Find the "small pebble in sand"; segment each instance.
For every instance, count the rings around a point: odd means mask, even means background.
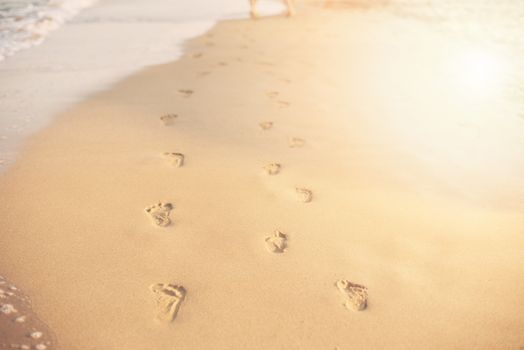
[[[13,306],[12,304],[2,304],[0,307],[0,312],[4,313],[2,314],[7,314],[16,313],[17,311]]]
[[[38,339],[42,337],[43,333],[38,331],[31,332],[29,336],[33,339]]]
[[[18,316],[20,317],[16,317],[14,320],[14,322],[18,323],[22,323],[26,321],[26,316]]]
[[[43,350],[47,349],[47,346],[45,344],[39,343],[41,344],[37,344],[35,347],[36,350]]]

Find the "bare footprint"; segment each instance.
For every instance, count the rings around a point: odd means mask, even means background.
[[[278,97],[279,96],[279,92],[275,91],[271,91],[266,94],[268,97],[273,99]]]
[[[274,175],[279,173],[281,168],[281,164],[277,163],[271,163],[269,164],[264,166],[263,168],[266,172],[266,173],[270,175]]]
[[[176,114],[165,114],[160,117],[160,119],[164,125],[168,126],[173,124],[176,118],[178,118],[178,115]]]
[[[158,226],[164,227],[170,225],[171,221],[169,217],[170,212],[173,208],[173,205],[170,203],[165,203],[158,202],[160,203],[147,207],[145,210],[150,216],[154,223]]]
[[[186,97],[190,97],[194,92],[193,90],[187,89],[179,89],[178,91],[182,96]]]
[[[281,108],[286,108],[290,106],[290,103],[286,101],[282,101],[280,100],[278,101],[277,102],[278,106]]]
[[[272,234],[265,239],[266,247],[270,252],[275,253],[283,253],[287,248],[287,235],[277,230]]]
[[[264,130],[268,130],[272,128],[273,126],[273,122],[269,121],[265,121],[260,123],[259,122],[259,126]]]
[[[311,202],[313,195],[311,190],[304,188],[296,188],[296,192],[298,200],[305,203],[310,202]]]
[[[186,291],[183,286],[180,286],[172,284],[166,284],[158,283],[150,286],[150,290],[154,293],[157,306],[157,318],[164,322],[172,322],[176,317],[181,305],[182,301],[184,300],[186,295]]]
[[[179,167],[183,166],[184,161],[185,157],[182,153],[169,152],[165,152],[164,155],[164,156],[170,160],[175,167]]]
[[[291,137],[290,139],[289,137],[288,143],[289,147],[294,148],[299,148],[304,146],[305,144],[305,140],[301,138],[295,137]]]
[[[352,310],[359,311],[364,310],[367,306],[367,302],[368,296],[367,287],[361,285],[355,284],[347,280],[338,280],[335,284],[339,291],[344,294],[345,298],[346,299],[344,303],[345,307]]]

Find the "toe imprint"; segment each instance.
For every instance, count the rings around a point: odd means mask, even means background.
[[[179,89],[178,91],[182,96],[186,97],[190,97],[194,92],[193,90],[187,89]]]
[[[171,221],[169,217],[170,212],[173,208],[173,205],[170,203],[165,203],[158,202],[160,203],[147,207],[145,210],[150,216],[154,223],[158,226],[164,227],[170,225]]]
[[[367,302],[368,296],[367,287],[361,285],[355,284],[347,280],[339,280],[335,284],[339,291],[344,294],[346,300],[344,304],[347,308],[352,310],[359,311],[364,310],[367,306]]]
[[[288,145],[289,143],[289,147],[294,148],[299,148],[304,146],[305,144],[305,140],[301,138],[295,137],[291,137],[289,140]]]
[[[171,125],[173,124],[175,120],[178,116],[177,114],[165,114],[160,117],[160,119],[163,123],[163,124],[167,126],[167,125]]]
[[[270,236],[269,236],[265,239],[266,247],[270,252],[275,253],[282,253],[286,250],[287,246],[287,235],[277,230]]]
[[[281,168],[281,164],[275,163],[271,163],[263,167],[267,174],[272,175],[274,175],[279,173]]]
[[[157,283],[150,286],[150,290],[154,293],[157,306],[157,318],[162,321],[167,322],[173,321],[176,317],[181,305],[182,301],[185,299],[186,291],[183,286],[168,284]]]
[[[175,167],[179,167],[183,166],[184,161],[185,157],[182,153],[169,152],[165,152],[164,155],[164,156],[170,160]]]
[[[273,122],[269,121],[265,121],[260,123],[259,122],[259,126],[264,130],[268,130],[272,128],[273,126]]]
[[[304,188],[296,188],[296,193],[299,200],[304,203],[311,202],[312,198],[313,195],[311,190]]]

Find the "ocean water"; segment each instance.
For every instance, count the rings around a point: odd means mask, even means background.
[[[98,0],[2,0],[0,3],[0,60],[22,49],[31,47],[42,42],[45,37],[52,31],[56,29],[84,8],[93,4]]]

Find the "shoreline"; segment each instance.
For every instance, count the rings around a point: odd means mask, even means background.
[[[214,6],[205,6],[195,1],[193,5],[175,4],[167,0],[155,0],[146,4],[136,1],[123,5],[116,1],[107,0],[86,8],[47,37],[42,44],[18,52],[0,62],[0,77],[3,83],[0,89],[0,108],[3,112],[0,122],[0,172],[4,171],[13,163],[20,148],[26,139],[52,122],[54,116],[93,94],[108,89],[122,79],[152,65],[170,62],[182,57],[184,44],[187,40],[204,34],[221,20],[248,17],[248,6],[242,2],[240,6],[233,0],[222,0]],[[275,1],[267,1],[261,8],[261,15],[267,16],[282,12],[282,5]]]
[[[421,72],[438,58],[432,48],[446,42],[422,25],[375,13],[321,11],[312,5],[300,5],[298,17],[219,22],[210,32],[186,43],[187,52],[178,61],[149,67],[71,106],[31,138],[0,184],[2,228],[0,263],[33,299],[36,312],[51,325],[62,348],[116,348],[286,348],[477,348],[516,347],[521,345],[523,283],[518,279],[524,267],[521,255],[522,197],[520,180],[509,176],[521,162],[505,163],[494,154],[490,160],[501,167],[470,182],[466,179],[486,166],[466,159],[457,170],[447,148],[467,149],[477,144],[455,143],[472,130],[491,137],[492,108],[479,112],[476,100],[454,99],[445,108],[418,96]],[[185,294],[173,323],[158,323],[154,291],[164,284],[183,285]],[[370,298],[366,309],[356,313],[347,309],[335,282],[346,279],[367,287]],[[508,156],[519,156],[518,125],[496,149]],[[280,255],[268,250],[266,243],[276,229],[286,234],[287,245]],[[160,200],[171,222],[164,227],[149,215]],[[183,153],[183,165],[177,168],[165,153]],[[297,196],[296,187],[312,190],[311,203]],[[268,175],[263,168],[272,163],[282,164],[277,174]],[[415,118],[420,112],[429,116],[427,127]],[[448,144],[435,141],[452,129]],[[297,44],[297,37],[306,33],[308,42]],[[482,123],[467,119],[473,111]],[[473,126],[455,126],[453,118]],[[349,22],[355,31],[340,32]],[[437,81],[436,91],[451,81]],[[422,48],[416,53],[408,52],[415,44]],[[160,118],[175,113],[177,118]]]

